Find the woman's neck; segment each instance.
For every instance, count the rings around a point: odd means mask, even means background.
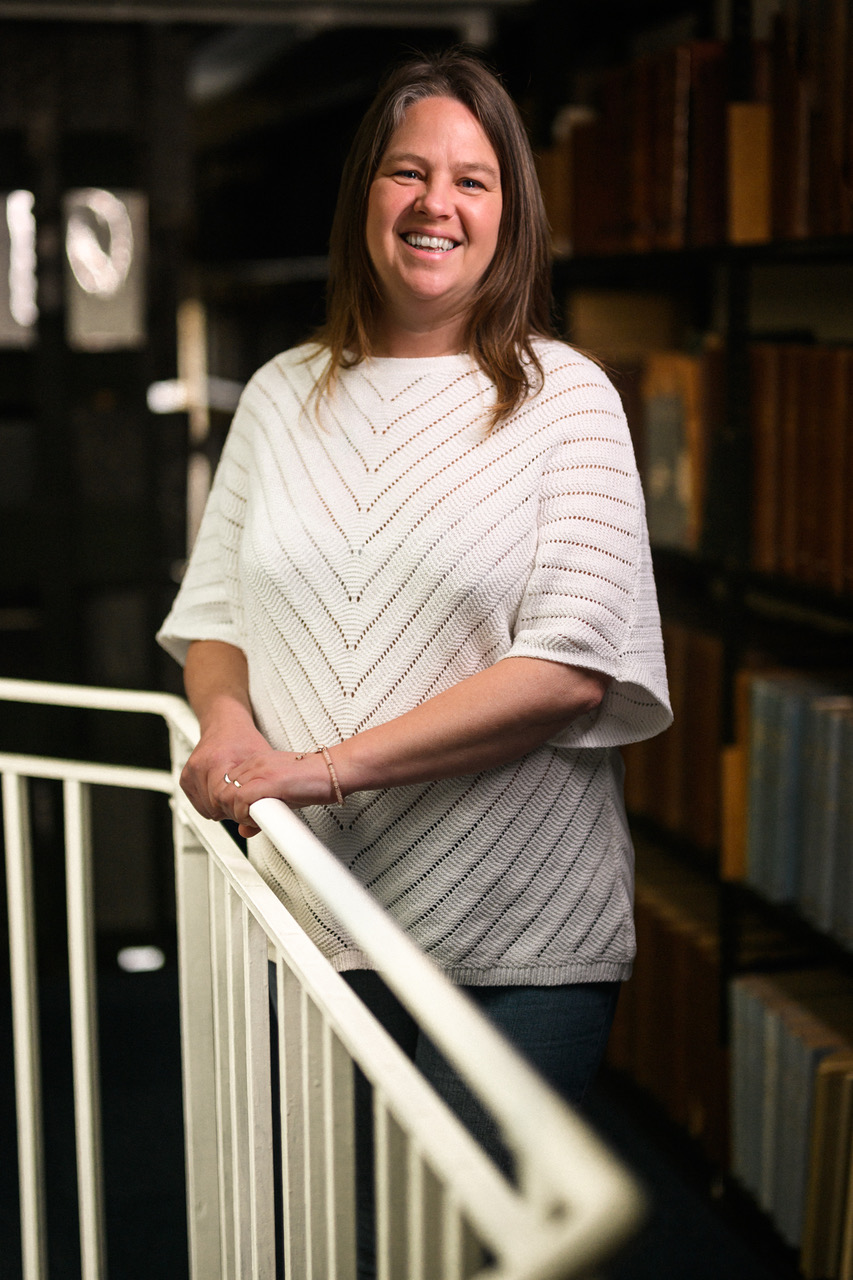
[[[402,323],[389,317],[381,321],[373,347],[374,355],[381,357],[404,358],[423,358],[459,354],[465,350],[465,320],[456,316],[440,323],[423,325]]]

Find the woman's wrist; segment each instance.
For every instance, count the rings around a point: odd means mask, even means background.
[[[320,744],[313,753],[298,753],[295,760],[299,761],[304,760],[308,755],[319,756],[322,761],[328,777],[330,792],[329,804],[343,805],[345,801],[345,796],[341,786],[336,767],[331,755],[330,749],[324,744]]]
[[[240,696],[228,693],[220,693],[209,699],[202,710],[198,714],[199,723],[202,732],[223,727],[244,729],[247,727],[256,728],[251,708]]]
[[[320,745],[319,750],[327,766],[331,781],[335,800],[338,805],[342,806],[344,803],[344,798],[336,769],[329,750],[325,745]]]

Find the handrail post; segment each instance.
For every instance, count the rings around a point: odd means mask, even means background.
[[[211,952],[208,859],[206,851],[176,813],[174,823],[180,995],[189,1250],[192,1280],[219,1280],[223,1276],[220,1237],[220,1203],[217,1146],[217,1123],[214,1018],[211,977],[213,965]]]
[[[91,836],[91,800],[88,786],[76,780],[66,780],[64,784],[68,937],[73,1070],[80,1226],[80,1243],[83,1280],[99,1280],[106,1275],[106,1259],[97,1022],[97,993]]]
[[[18,1121],[18,1146],[23,1280],[40,1280],[47,1275],[45,1193],[36,953],[31,842],[26,779],[13,774],[3,774],[2,784],[12,991],[16,1102]]]

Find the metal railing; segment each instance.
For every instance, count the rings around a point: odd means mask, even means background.
[[[478,1275],[527,1280],[588,1276],[635,1230],[643,1209],[634,1179],[606,1150],[585,1123],[554,1094],[459,991],[454,988],[298,818],[276,799],[253,804],[252,817],[280,850],[305,886],[322,900],[495,1120],[516,1164],[515,1182],[501,1173],[303,932],[221,826],[198,817],[176,784],[181,765],[197,736],[197,722],[180,698],[0,679],[0,700],[157,714],[168,723],[172,747],[172,772],[0,754],[9,910],[24,1280],[46,1277],[44,1189],[31,854],[26,779],[59,778],[64,788],[74,1086],[83,1280],[106,1276],[101,1168],[89,795],[91,786],[121,785],[163,792],[171,797],[175,840],[190,1263],[192,1280],[274,1280],[276,1272],[275,1142],[280,1142],[281,1231],[287,1280],[354,1280],[356,1272],[355,1063],[372,1086],[375,1144],[376,1245],[379,1280],[463,1280]],[[278,1096],[273,1097],[268,976],[272,970],[277,990]]]

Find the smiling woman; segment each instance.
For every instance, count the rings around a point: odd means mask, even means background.
[[[467,350],[493,383],[497,394],[491,413],[493,424],[518,407],[528,393],[541,384],[542,371],[534,338],[552,335],[550,237],[531,150],[518,111],[496,77],[476,59],[453,53],[430,59],[416,59],[392,71],[360,125],[344,167],[330,242],[330,273],[327,294],[327,319],[320,336],[331,357],[318,387],[322,393],[330,389],[340,370],[378,353],[375,345],[384,327],[387,302],[368,250],[367,221],[375,184],[393,150],[412,181],[424,172],[417,164],[430,156],[408,156],[398,134],[411,128],[410,120],[421,105],[442,103],[464,108],[468,115],[453,113],[469,132],[472,120],[479,128],[471,139],[475,151],[455,157],[465,163],[485,163],[488,170],[472,173],[467,180],[488,189],[496,182],[500,192],[500,215],[494,252],[469,300],[461,338],[451,342],[449,349]],[[434,131],[428,147],[437,148],[443,139]],[[479,155],[484,142],[489,156]]]
[[[253,862],[312,939],[371,1005],[465,1122],[500,1159],[500,1144],[449,1069],[370,970],[367,959],[299,882],[250,817],[252,802],[273,795],[291,806],[452,979],[468,991],[569,1100],[579,1102],[603,1053],[620,981],[632,970],[632,851],[623,805],[620,745],[659,733],[671,720],[642,494],[620,399],[597,364],[549,335],[550,284],[546,225],[530,151],[517,111],[497,79],[474,58],[454,53],[408,63],[393,72],[363,120],[345,168],[331,240],[328,321],[314,342],[279,356],[254,375],[235,415],[187,574],[159,639],[181,662],[202,733],[181,782],[202,815],[239,822]],[[370,1177],[364,1174],[359,1277],[375,1275],[370,1226]],[[365,1110],[361,1156],[370,1145],[370,1119]]]
[[[481,281],[496,252],[503,203],[499,161],[482,127],[462,102],[439,96],[413,104],[393,135],[370,188],[366,224],[367,249],[381,290],[384,305],[374,342],[377,356],[446,355],[464,349],[468,314]]]

